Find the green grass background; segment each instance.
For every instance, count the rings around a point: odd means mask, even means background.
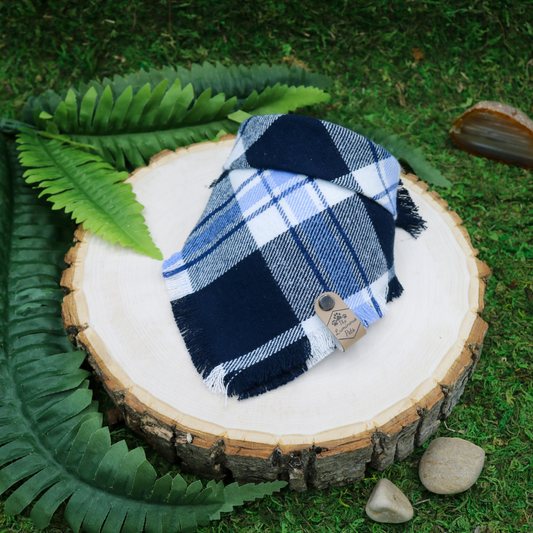
[[[476,101],[494,100],[513,105],[533,117],[533,5],[530,0],[318,1],[173,0],[169,1],[112,0],[56,1],[19,0],[0,2],[0,117],[20,118],[26,98],[50,88],[59,91],[78,82],[167,64],[187,66],[195,62],[300,64],[333,78],[331,103],[307,110],[308,114],[333,121],[347,120],[399,134],[411,144],[422,147],[429,160],[453,182],[451,190],[438,190],[463,219],[482,258],[492,270],[483,317],[490,326],[480,362],[458,406],[439,430],[438,436],[461,437],[483,447],[487,455],[484,469],[477,483],[468,491],[454,496],[435,495],[422,488],[416,469],[424,448],[417,449],[408,459],[381,472],[368,469],[364,481],[346,487],[298,494],[287,490],[240,509],[199,532],[462,532],[533,532],[533,360],[533,172],[474,157],[460,151],[447,134],[455,118]],[[415,505],[414,520],[402,525],[377,524],[366,517],[363,507],[377,479],[385,476],[399,486]],[[34,531],[26,517],[5,518],[0,502],[0,533]],[[47,533],[69,530],[60,513]],[[127,429],[118,427],[114,437],[141,443]],[[149,456],[162,472],[169,468],[151,451]],[[416,48],[425,55],[415,61]],[[99,393],[105,411],[107,399]]]

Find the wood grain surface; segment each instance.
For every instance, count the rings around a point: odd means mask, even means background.
[[[411,174],[402,177],[429,228],[416,240],[397,229],[395,249],[396,270],[406,292],[389,306],[389,314],[369,328],[365,337],[342,354],[337,351],[290,384],[243,402],[210,393],[190,360],[174,320],[161,273],[161,263],[94,236],[80,227],[75,234],[76,243],[64,259],[68,265],[61,282],[64,289],[63,320],[71,339],[86,352],[94,371],[123,415],[129,427],[140,434],[170,462],[181,462],[182,469],[207,478],[258,481],[285,479],[297,491],[348,484],[362,479],[367,465],[380,469],[405,458],[433,434],[457,403],[479,359],[487,325],[480,317],[489,270],[478,258],[459,216],[448,209],[447,203]],[[209,184],[218,177],[235,141],[229,137],[217,143],[204,143],[155,156],[148,167],[136,170],[130,178],[152,235],[165,258],[179,250],[201,214],[210,195]]]

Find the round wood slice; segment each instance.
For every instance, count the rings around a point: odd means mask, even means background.
[[[411,174],[402,177],[429,228],[416,240],[397,229],[395,249],[396,272],[406,291],[390,305],[388,314],[369,328],[366,336],[344,353],[337,351],[290,383],[260,396],[240,401],[209,392],[192,363],[176,325],[161,272],[162,263],[77,229],[77,244],[67,253],[62,285],[68,293],[63,304],[63,320],[72,339],[88,353],[89,360],[130,427],[144,436],[169,462],[181,461],[182,469],[204,477],[242,481],[288,480],[293,490],[304,491],[309,485],[320,488],[353,483],[363,478],[366,465],[381,469],[407,456],[433,434],[458,401],[480,355],[487,324],[479,316],[484,304],[485,282],[491,271],[478,258],[458,215],[447,209],[447,203]],[[156,155],[148,167],[137,170],[129,178],[139,201],[145,206],[144,212],[152,237],[166,258],[180,249],[204,209],[211,192],[208,185],[219,176],[234,143],[233,136],[216,143],[204,143]]]

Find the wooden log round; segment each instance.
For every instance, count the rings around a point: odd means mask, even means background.
[[[344,353],[334,353],[293,382],[262,395],[242,401],[210,393],[192,364],[174,321],[162,276],[160,262],[107,242],[79,228],[76,233],[77,244],[67,253],[62,285],[67,293],[63,306],[63,322],[73,341],[87,352],[92,367],[131,428],[145,437],[169,462],[181,462],[182,469],[207,478],[258,481],[285,479],[295,491],[343,485],[362,480],[367,464],[380,470],[407,456],[431,436],[455,406],[479,358],[487,324],[480,318],[489,268],[479,260],[458,215],[447,209],[447,203],[411,174],[402,177],[429,228],[416,240],[402,230],[397,230],[395,249],[396,270],[406,292],[390,305],[388,315],[370,327],[366,336]],[[141,204],[154,241],[166,257],[180,249],[202,212],[210,194],[209,184],[217,178],[234,142],[233,138],[160,153],[146,168],[136,170],[129,179]]]

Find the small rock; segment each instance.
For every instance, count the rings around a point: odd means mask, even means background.
[[[366,513],[372,520],[382,523],[403,523],[409,521],[413,516],[413,507],[407,498],[400,489],[387,479],[379,479],[370,496],[365,509]]]
[[[467,490],[476,482],[483,468],[485,457],[485,453],[483,449],[476,445],[460,438],[454,438],[440,437],[431,442],[424,454],[419,465],[419,476],[422,483],[429,491],[439,494],[456,494]]]

